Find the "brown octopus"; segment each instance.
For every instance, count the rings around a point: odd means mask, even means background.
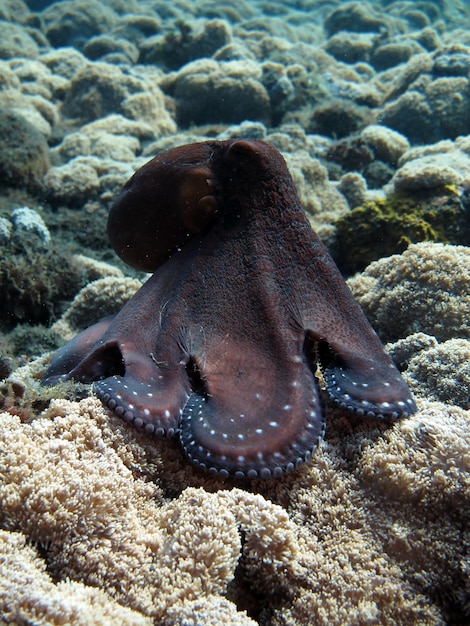
[[[246,478],[270,478],[291,471],[310,456],[324,428],[323,398],[345,411],[368,418],[397,419],[417,410],[405,383],[345,283],[328,252],[308,223],[284,159],[274,147],[262,141],[230,140],[198,143],[173,149],[156,157],[134,174],[117,199],[109,214],[108,231],[113,248],[130,266],[155,273],[114,318],[102,321],[83,332],[58,352],[42,381],[49,386],[67,378],[92,383],[98,396],[117,415],[147,433],[163,437],[178,436],[186,456],[197,465],[219,475]]]

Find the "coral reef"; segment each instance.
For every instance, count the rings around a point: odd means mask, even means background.
[[[430,55],[424,54],[412,56],[408,64],[396,79],[380,115],[381,123],[402,133],[413,143],[428,143],[467,134],[469,127],[468,101],[470,96],[470,85],[468,77],[468,68],[470,64],[469,48],[458,44],[440,48]]]
[[[48,328],[41,324],[32,324],[20,322],[2,336],[0,335],[1,352],[5,354],[10,354],[16,358],[16,364],[21,363],[26,359],[38,357],[47,352],[56,350],[63,345],[63,339],[60,334],[56,332],[52,328]]]
[[[442,186],[440,195],[436,192],[429,197],[416,197],[394,194],[388,197],[367,201],[341,217],[336,223],[336,235],[337,241],[336,260],[343,272],[350,274],[362,270],[373,261],[385,256],[402,252],[412,243],[426,241],[470,245],[470,216],[466,197],[458,195],[450,188]]]
[[[459,137],[455,141],[445,140],[426,146],[409,148],[404,137],[383,127],[374,125],[366,128],[360,136],[332,144],[326,154],[331,158],[340,160],[344,170],[350,168],[362,173],[362,179],[351,173],[342,176],[339,188],[346,196],[353,210],[341,217],[336,224],[336,260],[344,271],[350,274],[363,269],[372,261],[384,256],[401,252],[411,243],[426,241],[470,245],[470,220],[468,191],[470,183],[469,141],[467,137]],[[383,187],[379,193],[373,193],[367,188],[378,182],[376,178],[379,159],[383,160],[382,171],[389,180],[382,180]],[[375,167],[371,172],[369,163]]]
[[[237,123],[247,120],[270,122],[270,98],[260,80],[261,74],[259,66],[249,61],[220,63],[214,60],[198,60],[184,66],[179,72],[167,76],[162,86],[166,92],[173,96],[175,101],[177,123],[183,127],[187,127],[193,124],[222,123]]]
[[[470,406],[470,341],[466,339],[450,339],[439,344],[435,340],[436,344],[422,350],[412,357],[406,370],[406,377],[413,390],[421,396],[456,405],[468,410]]]
[[[0,309],[1,319],[0,328],[11,330],[15,324],[22,323],[47,325],[60,314],[64,301],[69,298],[84,285],[85,277],[81,269],[69,256],[58,251],[50,243],[50,235],[40,215],[28,208],[24,207],[12,211],[12,227],[9,238],[0,245]]]
[[[469,337],[470,300],[469,215],[470,163],[470,19],[468,7],[462,1],[252,2],[97,0],[2,0],[0,8],[0,376],[7,379],[0,385],[0,610],[2,623],[217,625],[327,625],[464,624],[470,620],[469,503]],[[144,278],[125,276],[108,245],[105,223],[110,204],[131,173],[156,153],[183,143],[234,137],[268,140],[284,153],[310,221],[348,273],[367,268],[348,283],[387,347],[417,397],[420,410],[415,416],[392,425],[362,422],[328,412],[326,436],[309,463],[281,481],[247,485],[209,478],[188,465],[173,442],[144,437],[110,415],[84,385],[62,385],[48,391],[37,386],[50,358],[43,354],[102,316],[118,310]]]
[[[341,31],[359,32],[378,32],[387,26],[386,22],[383,17],[364,4],[359,2],[348,2],[343,6],[336,9],[329,14],[325,20],[325,28],[329,36]]]
[[[146,63],[154,63],[162,66],[169,70],[177,70],[186,64],[199,58],[211,57],[221,48],[230,43],[231,35],[227,23],[221,20],[212,20],[199,25],[198,32],[194,32],[193,26],[189,23],[184,21],[177,21],[174,28],[163,35],[148,39],[140,48],[140,61]]]
[[[384,126],[377,124],[373,124],[364,128],[361,133],[361,138],[373,152],[375,158],[391,165],[396,165],[401,156],[409,149],[409,142],[403,135]]]
[[[163,106],[163,96],[157,86],[152,86],[143,81],[128,75],[116,66],[108,63],[96,62],[87,64],[79,69],[73,77],[63,105],[62,113],[66,116],[86,123],[106,116],[111,113],[118,113],[126,115],[132,119],[132,113],[130,105],[137,94],[142,94],[148,90],[150,97],[157,100],[156,104],[160,111],[162,118],[166,115]],[[160,119],[158,124],[162,125],[163,119]],[[141,115],[136,119],[142,119]]]
[[[88,200],[97,198],[100,190],[100,181],[95,167],[93,167],[93,159],[88,157],[76,157],[63,165],[52,167],[48,172],[44,178],[44,184],[48,200],[52,206],[63,204],[73,207],[81,207]]]
[[[79,291],[62,317],[52,325],[52,330],[59,335],[66,341],[72,339],[77,333],[106,316],[118,313],[124,305],[141,286],[141,282],[137,279],[125,278],[118,276],[109,276],[95,280]]]
[[[120,606],[163,624],[183,623],[199,610],[208,624],[226,614],[235,624],[273,623],[310,624],[313,615],[318,624],[364,624],[373,619],[383,624],[406,623],[442,624],[450,617],[464,616],[466,598],[464,566],[468,545],[458,529],[468,521],[469,430],[467,412],[436,403],[422,403],[420,413],[387,429],[384,425],[364,426],[330,414],[326,439],[308,465],[287,478],[258,485],[259,494],[202,475],[186,465],[170,442],[154,440],[138,433],[107,413],[95,398],[87,398],[78,403],[56,399],[39,418],[23,407],[23,418],[3,412],[0,421],[0,439],[3,453],[0,465],[3,541],[7,543],[0,594],[2,610],[19,611],[26,602],[33,612],[39,584],[51,590],[41,608],[51,622],[64,593],[78,606],[97,593],[100,611],[118,611]],[[28,570],[35,583],[14,594],[7,582],[21,561],[22,583]],[[40,555],[25,547],[24,537],[41,546]]]
[[[384,70],[408,61],[414,53],[422,52],[422,48],[415,42],[394,42],[392,43],[386,43],[375,48],[371,56],[371,64],[378,70]]]
[[[29,545],[25,536],[20,533],[11,533],[1,530],[0,535],[0,563],[4,576],[0,577],[0,604],[2,612],[2,619],[7,623],[27,622],[32,623],[46,623],[52,626],[58,626],[64,622],[84,626],[91,623],[101,626],[150,626],[152,622],[138,613],[120,605],[104,592],[91,586],[86,586],[79,582],[64,581],[56,585],[48,574],[46,565],[34,548]]]
[[[468,391],[470,384],[470,374],[469,370],[470,356],[470,342],[466,339],[458,338],[440,342],[435,337],[422,332],[417,332],[386,346],[388,351],[397,365],[404,375],[411,389],[419,396],[459,406],[467,410],[470,409],[470,399]]]
[[[116,15],[111,8],[95,0],[82,0],[78,3],[71,0],[66,0],[65,2],[55,3],[45,9],[42,13],[45,34],[52,45],[58,48],[65,46],[83,47],[89,38],[98,34],[109,32],[116,21]]]
[[[308,131],[313,133],[324,134],[331,137],[340,138],[354,133],[369,124],[373,122],[373,114],[365,107],[361,107],[346,99],[335,99],[328,103],[319,105],[314,111],[308,127]]]
[[[56,578],[64,576],[88,586],[98,587],[135,611],[170,624],[186,603],[206,598],[206,611],[221,613],[224,605],[214,597],[223,594],[234,575],[242,547],[239,527],[246,536],[246,552],[248,560],[259,561],[255,569],[273,577],[290,568],[294,552],[294,526],[283,509],[259,496],[236,489],[211,494],[200,488],[186,489],[178,499],[164,502],[161,490],[145,477],[146,472],[161,465],[158,449],[142,439],[143,446],[120,424],[117,432],[97,399],[88,399],[79,404],[61,401],[54,402],[45,416],[23,427],[17,417],[1,415],[1,440],[10,450],[0,465],[2,501],[5,505],[2,521],[4,528],[24,533],[32,540],[48,548],[48,572]],[[17,454],[18,461],[26,472],[21,476],[8,470]],[[235,607],[226,602],[225,611],[236,615]],[[10,449],[10,444],[21,431],[25,434]],[[79,445],[76,437],[69,438],[71,432],[81,432]],[[123,567],[113,567],[118,561]]]
[[[136,46],[124,39],[116,39],[107,35],[99,35],[90,39],[84,46],[84,54],[91,60],[99,60],[117,64],[122,63],[135,63],[139,58],[139,52]]]
[[[405,192],[427,190],[447,186],[453,188],[455,192],[462,190],[466,193],[470,185],[470,144],[468,136],[458,138],[454,141],[445,140],[429,145],[410,149],[403,153],[398,163],[398,167],[391,181],[394,190]]]
[[[41,188],[41,180],[49,167],[49,160],[46,138],[27,119],[14,110],[2,109],[0,113],[0,185],[21,188],[26,188],[37,193]]]
[[[363,273],[348,279],[348,285],[383,341],[393,341],[418,332],[423,332],[434,336],[440,341],[456,338],[469,339],[470,331],[468,323],[470,312],[470,251],[468,247],[426,242],[412,245],[400,255],[395,255],[371,263]]]
[[[26,236],[30,233],[36,236],[37,246],[47,248],[51,241],[50,233],[41,216],[38,212],[27,207],[19,207],[12,211],[11,216],[14,229],[18,234],[24,233]]]
[[[292,147],[291,151],[285,153],[284,155],[304,208],[314,229],[324,241],[331,242],[335,231],[333,223],[347,213],[348,207],[344,196],[329,182],[327,171],[319,160],[311,158],[309,154],[304,149],[296,150]]]
[[[39,52],[37,42],[22,28],[15,24],[1,20],[0,25],[2,36],[0,43],[0,59],[7,59],[20,56],[23,57],[36,58]]]

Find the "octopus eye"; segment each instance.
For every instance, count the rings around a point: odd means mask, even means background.
[[[183,226],[191,233],[198,233],[207,229],[213,222],[218,209],[218,202],[214,194],[214,187],[211,176],[211,171],[207,168],[197,168],[188,172],[181,183],[179,191],[179,202],[181,213],[181,218]]]
[[[152,272],[185,246],[192,237],[206,233],[214,221],[219,207],[215,192],[215,179],[213,170],[209,166],[213,153],[213,146],[209,142],[187,146],[180,146],[156,157],[135,173],[118,196],[110,210],[108,218],[108,233],[111,244],[118,255],[127,263],[136,269]]]

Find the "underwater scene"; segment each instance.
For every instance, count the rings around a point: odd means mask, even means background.
[[[0,625],[331,626],[470,625],[470,3],[458,0],[371,0],[366,2],[331,0],[0,0]]]

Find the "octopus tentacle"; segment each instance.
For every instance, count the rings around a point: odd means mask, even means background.
[[[226,342],[223,352],[231,357],[226,360],[220,358],[220,345],[212,351],[210,345],[206,356],[206,366],[201,366],[201,377],[204,387],[191,395],[184,409],[180,437],[183,448],[192,462],[212,472],[227,476],[232,474],[240,478],[271,478],[292,470],[309,457],[323,430],[324,423],[322,403],[317,382],[305,356],[294,355],[280,362],[270,362],[262,353],[262,345],[256,350],[239,339],[235,342]]]
[[[108,375],[111,369],[109,364],[95,357],[91,350],[110,327],[114,318],[108,317],[93,325],[76,336],[57,352],[43,379],[42,384],[52,386],[62,381],[72,379],[87,383]]]

